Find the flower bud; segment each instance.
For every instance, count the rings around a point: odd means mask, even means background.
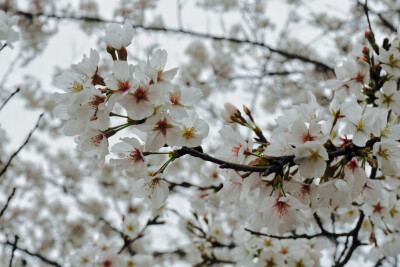
[[[237,115],[241,116],[241,114],[237,107],[232,104],[228,102],[224,104],[225,109],[221,111],[221,113],[220,114],[223,119],[229,123],[233,123],[236,121],[233,119],[237,117]]]

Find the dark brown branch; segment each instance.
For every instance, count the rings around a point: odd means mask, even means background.
[[[133,243],[144,236],[144,231],[149,227],[147,226],[163,224],[165,223],[162,221],[158,221],[159,217],[157,216],[153,219],[148,221],[141,231],[140,232],[136,238],[130,239],[124,234],[122,234],[123,240],[124,238],[124,243],[120,250],[119,250],[118,254],[122,253],[126,248],[130,254],[131,255],[133,255],[137,253],[131,249],[131,244]]]
[[[355,228],[350,232],[350,236],[352,237],[352,242],[345,257],[342,261],[335,263],[334,267],[340,267],[345,266],[352,256],[352,255],[357,248],[358,247],[362,245],[359,239],[358,238],[358,234],[360,230],[365,217],[364,213],[361,210],[360,212],[360,216]]]
[[[17,88],[3,103],[0,108],[0,112],[3,108],[12,97],[20,91],[20,88]]]
[[[244,39],[239,39],[219,36],[180,29],[169,28],[149,26],[139,25],[131,25],[136,29],[144,29],[142,30],[161,32],[170,33],[183,34],[195,37],[209,39],[217,41],[226,41],[238,44],[247,44],[255,46],[264,48],[268,50],[272,53],[275,53],[285,57],[288,59],[296,59],[304,62],[313,64],[326,72],[334,72],[333,68],[322,62],[308,58],[304,56],[296,54],[286,51],[274,48],[262,42],[258,42]],[[16,13],[29,19],[42,16],[47,18],[62,19],[82,21],[90,22],[105,23],[122,23],[117,21],[111,20],[106,20],[98,18],[89,17],[81,16],[83,17],[64,16],[52,14],[39,13],[35,14],[29,13],[22,11],[17,11]]]
[[[227,169],[233,169],[237,171],[260,172],[264,175],[268,175],[277,171],[287,164],[291,166],[295,165],[294,161],[294,156],[287,156],[272,158],[272,164],[269,166],[253,166],[245,165],[229,162],[216,158],[192,148],[184,147],[180,149],[174,151],[176,158],[186,155],[190,155],[194,157],[200,158],[206,161],[218,164],[220,168]],[[381,139],[377,138],[372,138],[367,142],[365,147],[359,147],[352,145],[346,147],[328,151],[329,159],[331,160],[336,157],[354,154],[355,155],[367,147],[371,147]]]
[[[365,2],[363,6],[364,12],[366,16],[368,24],[369,29],[372,33],[373,31],[371,25],[371,24],[370,20],[369,15],[368,0],[365,0]]]
[[[1,218],[8,207],[9,204],[11,200],[14,196],[15,194],[16,188],[14,187],[11,194],[9,196],[4,207],[3,208],[0,212],[0,218]]]
[[[32,252],[24,248],[22,248],[8,240],[3,244],[10,246],[14,248],[15,245],[16,250],[22,251],[23,252],[32,257],[37,258],[43,262],[48,264],[52,266],[61,267],[61,265],[54,261],[49,259],[38,253],[34,252]]]
[[[12,265],[14,257],[15,252],[17,248],[18,239],[19,239],[18,235],[15,235],[14,239],[14,243],[12,249],[11,255],[9,263],[9,267],[12,267]]]
[[[7,45],[7,43],[4,44],[4,45],[0,47],[0,53]]]
[[[31,137],[34,132],[38,127],[41,119],[44,114],[43,112],[39,117],[35,126],[31,131],[25,141],[19,148],[18,150],[13,153],[8,161],[0,172],[0,177],[6,172],[14,157],[16,157],[21,150],[27,145]]]
[[[222,189],[222,184],[218,186],[201,186],[193,184],[192,184],[188,182],[177,183],[163,179],[168,183],[169,183],[169,190],[173,190],[176,187],[183,187],[185,188],[194,187],[200,190],[207,190],[211,189],[217,192],[218,191],[221,189]]]
[[[380,20],[383,26],[384,26],[389,29],[393,32],[397,32],[396,26],[395,28],[392,23],[391,23],[385,18],[384,18],[382,14],[372,10],[369,7],[358,1],[357,0],[357,4],[363,6],[364,10],[367,9],[367,12],[371,13],[377,16]]]
[[[263,236],[272,238],[280,240],[289,239],[295,240],[298,239],[308,239],[308,240],[319,237],[326,237],[326,235],[322,233],[320,233],[312,235],[303,234],[299,235],[295,234],[286,236],[280,236],[267,234],[251,230],[247,228],[245,228],[245,230],[254,235]]]

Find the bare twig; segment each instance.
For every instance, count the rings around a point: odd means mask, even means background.
[[[7,240],[4,244],[10,246],[14,248],[15,246],[15,249],[23,252],[32,257],[37,258],[43,262],[48,264],[52,266],[61,267],[61,265],[54,261],[49,259],[42,255],[38,253],[29,251],[29,250],[18,246],[18,245]]]
[[[268,50],[272,53],[278,54],[288,59],[294,59],[313,64],[317,67],[327,72],[334,72],[333,68],[322,62],[297,54],[275,48],[272,47],[262,42],[253,41],[246,39],[240,39],[227,37],[217,36],[209,34],[191,31],[180,29],[160,27],[149,26],[145,26],[140,24],[135,24],[137,25],[132,25],[133,28],[159,32],[172,33],[189,35],[194,37],[210,39],[217,41],[226,41],[238,44],[247,44],[255,46],[264,48]],[[86,17],[60,16],[53,14],[38,13],[34,14],[21,11],[17,11],[16,13],[27,18],[32,19],[35,17],[39,17],[41,16],[49,18],[59,19],[76,20],[89,22],[108,23],[118,23],[122,24],[122,22],[111,20],[107,20],[99,18]]]
[[[12,97],[20,91],[20,88],[18,88],[11,94],[10,95],[3,103],[0,107],[0,112],[3,108]]]
[[[0,46],[0,51],[2,51],[7,45],[7,43],[5,43],[1,48]]]
[[[370,18],[369,19],[369,15],[368,11],[369,13],[368,4],[368,0],[365,0],[364,7],[363,5],[365,15],[366,15],[367,20],[370,31],[373,32],[371,25]]]
[[[384,26],[389,29],[393,32],[397,32],[397,30],[395,26],[385,18],[384,18],[382,14],[372,10],[367,6],[359,1],[357,1],[357,4],[363,6],[364,10],[367,9],[367,11],[377,16],[380,20],[383,26]]]
[[[14,257],[15,252],[17,248],[18,239],[19,239],[18,235],[15,235],[14,240],[13,249],[12,247],[11,257],[9,263],[9,267],[12,267],[12,264]]]
[[[15,194],[16,188],[14,187],[11,194],[9,196],[4,207],[3,208],[0,212],[0,218],[1,218],[8,207],[9,204],[11,200],[14,196]]]
[[[8,161],[0,172],[0,177],[6,172],[14,157],[16,157],[21,150],[27,145],[31,137],[34,132],[38,127],[41,119],[43,117],[44,113],[42,113],[39,117],[35,126],[31,131],[25,141],[19,148],[19,149],[12,154]]]

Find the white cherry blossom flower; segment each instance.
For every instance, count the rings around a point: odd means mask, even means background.
[[[143,155],[143,151],[144,145],[141,144],[138,139],[125,137],[126,138],[121,138],[121,142],[116,144],[111,148],[111,152],[116,153],[120,153],[125,157],[120,159],[110,159],[110,164],[115,164],[118,168],[126,171],[128,175],[131,175],[135,177],[139,177],[145,175],[147,172],[147,166]]]
[[[384,141],[375,143],[373,147],[373,153],[377,158],[379,167],[383,174],[393,176],[400,176],[400,150],[399,143],[393,140],[386,140]]]
[[[132,26],[129,20],[125,20],[125,24],[121,27],[121,25],[114,23],[110,24],[106,29],[106,43],[114,48],[118,50],[124,47],[126,47],[131,43],[133,36],[134,31]]]
[[[397,77],[400,76],[400,53],[396,47],[396,43],[398,47],[399,42],[398,38],[392,45],[388,51],[380,46],[379,50],[379,54],[378,58],[380,62],[382,62],[381,67],[388,73]]]
[[[91,49],[89,58],[84,54],[82,61],[76,64],[72,64],[72,69],[78,74],[80,75],[84,82],[85,83],[93,84],[93,83],[98,76],[98,66],[100,59],[98,52],[94,49]]]
[[[321,177],[324,173],[327,165],[326,161],[329,159],[328,154],[325,148],[317,141],[309,141],[304,144],[297,146],[295,152],[295,160],[294,158],[295,163],[299,165],[299,170],[301,175],[306,178]]]
[[[78,144],[78,146],[87,156],[91,157],[95,156],[98,160],[99,158],[99,163],[102,164],[104,163],[105,157],[109,152],[108,147],[108,140],[106,136],[103,132],[97,130],[91,129],[91,130],[75,139],[75,140]]]
[[[169,101],[168,100],[166,106],[169,110],[170,115],[174,118],[179,119],[184,117],[188,115],[187,109],[195,106],[201,98],[202,94],[200,90],[192,88],[181,88],[175,85],[171,89],[168,93],[167,97]]]
[[[294,155],[295,151],[295,149],[290,144],[286,143],[272,143],[265,149],[264,153],[265,155],[273,157],[278,157],[285,156]]]
[[[130,90],[129,92],[116,101],[124,107],[126,111],[128,116],[132,119],[137,120],[143,119],[150,116],[154,113],[155,109],[155,105],[159,102],[159,91],[154,87],[143,83],[139,83],[137,87]]]
[[[222,200],[226,201],[227,202],[238,202],[242,191],[243,185],[243,178],[236,172],[232,170],[228,172],[228,176],[225,182],[223,187],[218,193]]]
[[[196,147],[201,145],[203,139],[207,136],[209,131],[209,127],[207,123],[203,120],[199,118],[195,112],[191,112],[188,117],[184,118],[185,119],[180,120],[181,127],[180,128],[180,134],[179,138],[176,142],[176,145],[191,147]]]
[[[275,198],[271,197],[266,197],[263,202],[260,211],[263,212],[263,218],[264,224],[268,229],[268,233],[275,233],[277,232],[281,234],[290,229],[294,227],[298,223],[301,216],[299,216],[300,210],[305,208],[298,200],[289,196],[284,197]]]
[[[224,126],[220,133],[221,136],[224,137],[225,144],[216,152],[216,156],[224,160],[240,163],[242,163],[246,160],[246,155],[243,154],[247,151],[247,152],[251,151],[252,147],[252,142],[250,141],[248,142],[243,139],[239,133],[235,131],[229,126]]]
[[[146,150],[151,151],[156,150],[167,144],[171,146],[176,145],[178,139],[180,135],[180,130],[176,121],[171,118],[168,114],[163,112],[155,115],[146,120],[144,124],[139,126],[138,128],[147,133],[145,146]]]
[[[138,219],[138,216],[134,215],[128,215],[123,218],[122,232],[126,235],[131,239],[136,238],[138,235],[141,229],[140,228],[140,223]]]
[[[164,71],[165,66],[167,61],[168,54],[166,50],[157,49],[153,54],[150,59],[144,67],[143,70],[146,76],[150,78],[151,83],[168,82],[169,82],[173,79],[177,72],[178,68],[174,68],[170,70],[166,71]]]
[[[384,107],[388,109],[392,109],[395,112],[400,115],[400,91],[397,90],[397,82],[390,80],[392,81],[385,82],[381,90],[382,91],[377,91],[376,94],[377,99],[375,100],[375,104],[376,104],[380,107]]]
[[[164,205],[166,200],[168,196],[169,191],[167,182],[163,180],[161,174],[154,176],[148,176],[141,179],[134,183],[132,192],[135,197],[142,198],[147,198],[152,205],[153,209],[158,209]]]
[[[5,41],[4,45],[5,44],[11,48],[13,48],[13,44],[12,43],[19,40],[19,35],[12,27],[16,25],[17,25],[19,19],[18,16],[12,16],[2,10],[0,10],[0,47],[4,46],[3,45],[2,41]]]
[[[343,133],[346,134],[353,135],[352,141],[355,145],[360,147],[365,146],[366,142],[369,140],[371,132],[373,131],[373,125],[377,112],[377,108],[367,107],[364,112],[359,104],[354,102],[350,102],[343,106],[343,112],[345,115],[346,125],[344,129],[343,128]]]
[[[313,122],[309,124],[309,128],[304,122],[300,121],[297,121],[292,125],[290,133],[287,139],[288,139],[289,144],[295,145],[295,146],[303,144],[306,142],[311,141],[319,141],[320,143],[324,143],[324,139],[326,139],[326,137],[322,134],[321,130],[321,126],[318,124]]]
[[[125,93],[134,88],[137,87],[138,82],[134,79],[133,74],[136,68],[132,65],[130,65],[125,61],[114,61],[112,68],[112,74],[106,76],[105,81],[106,84],[109,89],[122,93]]]

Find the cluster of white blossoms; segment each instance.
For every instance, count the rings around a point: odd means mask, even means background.
[[[224,178],[223,187],[218,193],[220,210],[234,209],[235,218],[230,234],[241,232],[245,223],[253,230],[275,235],[283,235],[295,230],[303,231],[320,225],[313,224],[313,216],[329,217],[332,212],[336,212],[337,220],[354,222],[361,213],[362,229],[384,256],[392,256],[385,248],[387,241],[393,246],[400,246],[400,238],[382,239],[383,243],[377,244],[374,238],[378,231],[393,232],[400,227],[400,202],[395,191],[386,188],[400,188],[400,162],[400,95],[399,86],[400,70],[399,37],[390,44],[387,40],[381,48],[376,45],[373,33],[365,33],[372,49],[366,47],[354,52],[334,70],[337,78],[328,82],[326,87],[333,92],[333,98],[328,111],[321,107],[312,93],[308,92],[308,103],[292,107],[276,119],[277,128],[273,130],[269,138],[265,138],[262,131],[256,124],[250,110],[244,106],[245,119],[237,108],[231,104],[226,104],[222,116],[229,124],[237,124],[250,128],[256,135],[254,141],[243,138],[239,132],[228,125],[219,132],[225,143],[217,152],[215,158],[203,153],[201,148],[187,150],[201,145],[209,130],[208,124],[197,115],[193,108],[201,96],[201,91],[194,89],[182,89],[171,82],[178,69],[164,70],[168,53],[164,50],[156,50],[146,63],[135,66],[127,63],[128,53],[126,48],[131,42],[134,30],[127,21],[123,27],[112,23],[107,29],[107,52],[114,58],[111,73],[105,74],[99,72],[100,55],[94,50],[80,62],[56,78],[56,85],[66,93],[55,95],[59,104],[55,111],[58,117],[66,121],[63,130],[66,135],[77,135],[76,141],[81,151],[103,163],[109,151],[109,138],[122,129],[132,127],[146,136],[143,140],[133,135],[122,138],[110,151],[119,156],[110,160],[125,176],[133,178],[133,196],[148,199],[153,211],[162,209],[165,205],[169,190],[163,173],[169,164],[184,154],[189,154],[217,164],[230,170],[220,172]],[[320,256],[310,247],[307,251],[311,258],[295,252],[288,257],[276,253],[277,248],[269,250],[252,249],[250,243],[244,245],[245,249],[237,248],[234,259],[247,267],[254,263],[261,267],[265,261],[278,267],[284,262],[290,266],[318,266]],[[156,171],[150,171],[146,156],[163,153],[169,155],[169,159]],[[132,238],[138,235],[136,218],[128,218],[126,222],[124,233]],[[217,223],[209,226],[211,240],[223,240],[224,231]],[[216,195],[208,193],[203,193],[191,200],[193,206],[199,207],[197,201],[210,201]],[[127,120],[122,124],[112,127],[110,117]],[[124,114],[115,113],[118,108],[123,110]],[[170,148],[166,153],[165,146]],[[202,250],[204,246],[196,248]]]
[[[2,45],[6,45],[12,48],[14,48],[13,47],[12,43],[19,40],[19,35],[13,28],[18,22],[18,16],[12,16],[2,10],[0,10],[0,47],[4,46]]]
[[[109,145],[108,138],[125,128],[132,126],[145,134],[145,141],[135,137],[121,138],[121,142],[112,147],[111,151],[121,157],[109,160],[129,176],[135,178],[134,189],[134,196],[148,198],[155,209],[162,207],[168,195],[168,187],[162,176],[163,167],[156,173],[150,173],[143,153],[153,154],[166,145],[171,147],[176,146],[196,147],[201,145],[202,141],[208,134],[209,128],[207,123],[198,116],[192,107],[198,102],[202,95],[200,90],[187,88],[183,89],[171,82],[177,72],[177,68],[166,70],[167,52],[163,50],[158,50],[154,52],[146,63],[135,66],[127,62],[128,53],[126,47],[130,45],[133,37],[133,28],[127,20],[122,28],[119,24],[110,24],[106,31],[107,51],[113,59],[113,64],[110,68],[112,73],[104,74],[99,72],[100,57],[98,52],[92,49],[88,58],[85,54],[82,61],[72,66],[72,70],[66,71],[56,78],[55,82],[57,87],[61,89],[66,93],[56,93],[55,97],[58,103],[55,113],[58,118],[65,120],[63,131],[66,135],[77,135],[76,141],[79,148],[88,156],[96,158],[100,165],[105,162],[105,157],[109,152]],[[125,123],[111,127],[111,116],[125,119]],[[113,111],[123,108],[125,114],[118,114]],[[170,162],[174,159],[171,154]]]

